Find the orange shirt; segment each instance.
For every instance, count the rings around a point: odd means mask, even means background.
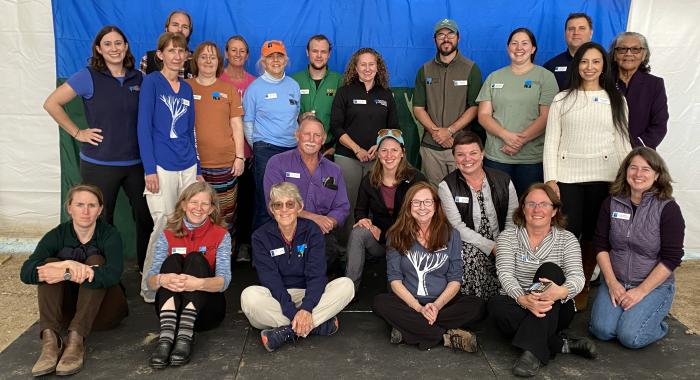
[[[241,104],[241,100],[236,89],[231,85],[219,79],[213,84],[205,87],[201,85],[194,78],[185,80],[192,86],[195,109],[195,127],[197,148],[202,168],[217,168],[232,167],[236,155],[243,156],[243,152],[236,152],[232,128],[230,122],[230,118],[242,116],[244,112]]]

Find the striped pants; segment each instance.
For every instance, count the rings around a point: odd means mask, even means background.
[[[201,173],[206,182],[212,186],[218,194],[222,216],[227,225],[232,237],[235,236],[235,217],[237,193],[237,177],[231,173],[231,167],[226,168],[201,168]]]

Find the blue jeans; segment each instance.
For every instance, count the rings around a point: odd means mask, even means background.
[[[263,182],[266,166],[270,158],[275,155],[296,148],[294,147],[281,147],[261,141],[253,143],[254,170],[255,192],[255,206],[253,222],[253,232],[262,225],[271,220],[271,218],[267,210],[267,206],[265,203],[264,189]]]
[[[484,158],[484,166],[499,170],[509,175],[514,186],[518,197],[532,184],[543,182],[543,167],[542,163],[528,164],[508,164],[497,162]]]
[[[668,325],[664,320],[670,311],[675,291],[675,283],[671,282],[662,284],[652,291],[636,305],[626,311],[620,306],[613,307],[607,284],[602,280],[592,308],[589,330],[597,338],[605,341],[617,338],[620,343],[626,347],[634,349],[644,347],[664,337],[668,331]],[[633,286],[624,286],[628,291]]]

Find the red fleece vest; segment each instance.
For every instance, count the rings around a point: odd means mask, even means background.
[[[186,234],[182,237],[177,237],[172,231],[165,229],[164,233],[168,243],[168,255],[177,254],[181,254],[185,255],[194,252],[199,252],[204,253],[206,259],[213,273],[215,269],[216,252],[225,235],[228,231],[223,227],[211,223],[209,218],[203,225],[191,230],[184,226]]]

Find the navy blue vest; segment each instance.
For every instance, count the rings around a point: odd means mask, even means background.
[[[138,70],[127,70],[123,85],[107,71],[97,71],[89,67],[94,89],[92,99],[83,99],[87,123],[90,128],[97,128],[102,130],[103,141],[97,146],[86,143],[82,143],[81,150],[82,154],[95,160],[104,161],[127,161],[140,159],[140,154],[138,146],[137,131],[138,103],[143,76]]]

